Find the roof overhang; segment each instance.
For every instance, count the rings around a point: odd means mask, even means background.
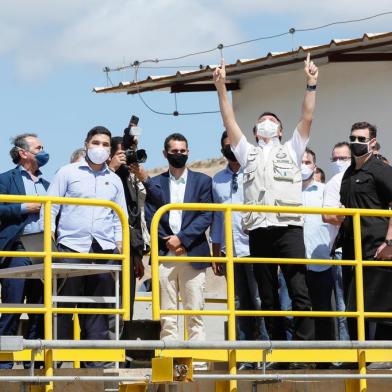
[[[239,59],[235,63],[226,65],[226,72],[228,80],[227,85],[229,90],[239,90],[241,79],[256,77],[276,73],[299,69],[303,66],[303,61],[309,51],[312,59],[316,59],[318,65],[336,62],[357,62],[392,61],[392,32],[387,33],[365,34],[359,38],[342,40],[334,39],[329,44],[314,46],[301,46],[295,51],[276,53],[269,53],[264,57],[248,60]],[[115,86],[105,87],[96,87],[93,91],[97,93],[120,93],[135,94],[150,91],[169,91],[173,93],[211,91],[215,90],[212,80],[211,72],[217,65],[209,65],[198,70],[181,72],[167,76],[149,76],[144,80],[136,82],[122,82]]]

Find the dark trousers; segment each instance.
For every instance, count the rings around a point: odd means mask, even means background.
[[[100,274],[69,278],[59,283],[59,295],[68,296],[114,296],[114,281],[110,273]],[[90,315],[80,315],[79,317],[81,332],[81,338],[87,340],[109,340],[109,319],[108,315],[96,314]],[[58,327],[58,339],[73,339],[73,330],[72,315],[64,314],[59,314],[57,319]],[[64,258],[61,262],[72,263],[80,263],[109,264],[113,262],[110,260],[70,259]],[[113,254],[117,250],[103,250],[97,242],[94,240],[88,253],[98,253]],[[105,366],[105,363],[99,362],[84,362],[83,367],[100,367]],[[103,308],[108,306],[104,304],[83,304],[82,306],[86,308]],[[58,247],[60,252],[69,252],[76,253],[75,251],[61,244]],[[65,303],[59,303],[58,307],[75,307],[75,304]]]
[[[365,311],[374,312],[391,312],[392,295],[391,286],[392,279],[390,267],[364,267],[363,272],[364,300]],[[374,337],[371,331],[371,323],[376,323],[376,327],[374,340],[392,340],[392,328],[391,319],[365,319],[365,339],[368,340]],[[347,311],[356,311],[356,284],[355,269],[352,267],[343,267],[343,281],[345,285],[345,298],[347,306]],[[356,318],[348,318],[348,327],[351,340],[357,340],[358,336],[357,331],[358,326]],[[343,252],[343,260],[354,259],[353,253]],[[373,257],[364,257],[363,260],[374,260]]]
[[[252,265],[236,263],[234,267],[235,293],[235,305],[237,310],[261,310],[261,302],[256,281],[255,280]],[[237,340],[268,340],[269,338],[265,327],[265,323],[263,317],[245,317],[241,316],[236,318]]]
[[[1,302],[4,304],[23,304],[25,299],[28,304],[42,304],[43,298],[43,286],[41,281],[37,279],[8,279],[0,279],[1,287]],[[0,320],[0,335],[15,336],[18,332],[20,314],[2,314]],[[43,315],[35,314],[29,314],[29,318],[26,333],[24,337],[27,339],[32,339],[43,338]],[[0,268],[10,268],[31,265],[31,259],[19,257],[17,258],[7,258]],[[12,369],[13,362],[0,362],[0,368]],[[21,244],[17,244],[10,250],[17,251],[25,251]]]
[[[326,269],[328,270],[317,272],[308,269],[308,283],[309,291],[312,303],[312,309],[315,311],[331,311],[332,307],[331,298],[334,284],[332,272],[332,268]],[[334,340],[334,321],[332,317],[325,318],[315,317],[315,340]]]
[[[249,232],[250,253],[252,257],[283,258],[305,258],[305,251],[302,227],[290,226],[286,227],[280,227],[258,228]],[[306,269],[305,265],[295,265],[281,264],[281,269],[285,279],[292,302],[292,307],[294,311],[311,311],[311,303],[306,280]],[[255,273],[259,288],[263,309],[268,310],[280,310],[278,276],[277,272],[278,268],[278,264],[255,263],[254,266]],[[294,319],[294,340],[312,340],[314,337],[314,323],[311,317],[299,317]],[[286,340],[284,320],[281,317],[265,317],[266,326],[269,336],[274,340]]]

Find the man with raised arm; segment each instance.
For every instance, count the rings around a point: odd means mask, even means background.
[[[269,112],[262,113],[257,120],[254,129],[258,146],[249,143],[236,121],[232,105],[229,100],[225,84],[226,76],[224,63],[213,72],[213,78],[218,94],[221,113],[225,127],[231,140],[231,147],[244,172],[243,186],[244,190],[244,203],[248,205],[302,206],[302,189],[301,162],[308,142],[315,104],[318,69],[307,54],[304,69],[307,82],[300,120],[290,140],[281,145],[282,123],[276,114]],[[250,253],[252,257],[289,258],[305,258],[305,252],[303,234],[303,218],[300,214],[247,212],[243,216],[242,222],[244,230],[249,231]],[[312,309],[306,282],[306,267],[302,265],[281,264],[281,268],[285,278],[292,301],[293,311],[307,311]],[[255,263],[254,268],[264,310],[279,310],[278,282],[277,273],[278,264]],[[300,317],[295,320],[294,340],[309,340],[314,338],[314,326],[311,318]],[[271,339],[284,340],[285,336],[282,318],[266,317],[266,324]]]

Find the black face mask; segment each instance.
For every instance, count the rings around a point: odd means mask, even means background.
[[[232,162],[238,162],[234,154],[231,149],[230,145],[225,145],[222,149],[222,153],[224,157],[228,160]]]
[[[184,154],[178,153],[167,153],[167,157],[169,164],[175,168],[180,168],[184,167],[187,161],[188,157],[189,156]]]
[[[364,143],[360,143],[355,142],[351,143],[350,142],[350,147],[352,154],[356,157],[360,157],[365,155],[369,153],[368,143],[362,144]]]

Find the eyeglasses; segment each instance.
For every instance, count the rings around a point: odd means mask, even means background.
[[[238,188],[238,181],[237,179],[238,175],[239,174],[235,173],[232,176],[232,180],[231,184],[232,190],[233,193],[237,192]]]
[[[365,143],[369,141],[370,140],[372,139],[362,136],[358,136],[350,135],[349,138],[350,142],[355,142],[357,140],[361,143]]]
[[[351,159],[351,157],[349,156],[340,156],[338,157],[333,157],[329,160],[332,162],[343,161],[347,161]]]

